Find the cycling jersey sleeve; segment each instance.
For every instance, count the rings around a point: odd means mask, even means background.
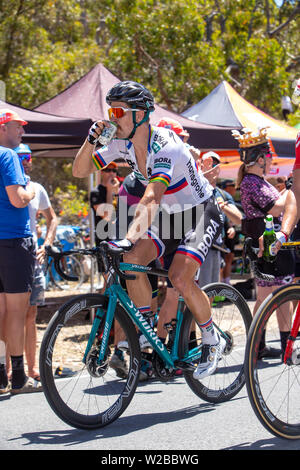
[[[294,169],[300,169],[300,132],[297,136],[295,150],[296,158],[294,166]]]
[[[98,170],[100,170],[107,165],[118,158],[120,158],[119,146],[117,141],[113,140],[108,146],[104,146],[97,150],[92,154],[92,159],[94,164]]]

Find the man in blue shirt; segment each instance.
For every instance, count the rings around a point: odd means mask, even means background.
[[[24,334],[25,318],[29,303],[29,298],[33,280],[35,261],[35,249],[30,226],[28,207],[29,202],[36,196],[33,186],[27,183],[26,177],[18,156],[12,149],[20,144],[24,131],[22,127],[28,123],[23,120],[14,112],[8,109],[0,109],[0,245],[0,379],[0,394],[6,393],[10,390],[11,394],[15,394],[42,390],[40,383],[26,376],[24,369],[23,353],[24,349]],[[11,385],[8,381],[6,370],[4,343],[10,356],[12,365],[12,380]]]

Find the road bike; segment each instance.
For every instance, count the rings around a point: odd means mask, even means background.
[[[300,284],[297,282],[280,287],[266,298],[255,315],[250,329],[246,351],[245,369],[247,389],[251,405],[256,415],[264,427],[275,436],[288,439],[300,439],[300,407],[299,403],[300,391],[300,339],[299,335],[300,315]],[[267,346],[281,348],[280,334],[276,315],[282,315],[283,307],[291,313],[286,318],[284,331],[288,334],[287,346],[279,359],[259,359],[259,346],[263,335]],[[257,264],[257,252],[251,247],[251,239],[246,239],[245,244],[245,255],[251,259],[258,278],[272,281],[272,276],[266,275],[259,270]],[[282,249],[292,249],[299,248],[300,242],[288,242],[283,244]]]
[[[86,294],[77,296],[61,306],[51,320],[44,335],[40,350],[40,374],[45,396],[55,413],[65,422],[73,427],[87,429],[100,428],[113,422],[125,411],[134,396],[139,380],[141,356],[137,329],[143,333],[153,348],[152,361],[156,379],[165,382],[176,378],[175,374],[177,369],[181,369],[187,384],[198,397],[211,403],[221,403],[231,399],[241,390],[245,383],[244,368],[244,359],[247,336],[251,321],[251,313],[245,300],[237,290],[227,284],[217,283],[206,286],[204,290],[211,300],[214,323],[219,333],[226,339],[226,347],[215,374],[200,381],[193,379],[193,373],[201,356],[201,334],[182,298],[179,300],[176,318],[166,327],[168,332],[166,345],[162,343],[156,333],[136,307],[120,283],[127,279],[135,279],[134,272],[150,274],[167,278],[168,272],[162,269],[121,262],[121,253],[112,252],[108,242],[102,242],[98,248],[80,250],[81,254],[93,256],[102,261],[107,277],[105,294]],[[112,331],[117,331],[128,344],[126,359],[128,370],[127,378],[121,380],[110,366],[110,359],[113,353]],[[56,268],[63,277],[68,274],[62,272],[61,257],[70,255],[70,251],[54,255]],[[57,378],[56,371],[58,366],[63,363],[71,373],[62,378]],[[87,314],[94,310],[92,325]]]

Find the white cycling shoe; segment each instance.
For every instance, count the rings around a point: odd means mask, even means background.
[[[226,340],[222,337],[219,336],[219,341],[216,345],[202,344],[202,353],[200,361],[196,369],[193,374],[193,377],[198,380],[200,380],[208,376],[212,375],[215,371],[217,367],[219,361],[222,357],[222,353],[224,352],[226,345]]]
[[[140,348],[141,350],[149,348],[153,348],[152,347],[144,335],[143,334],[139,336],[139,340]],[[124,341],[120,341],[117,346],[119,350],[127,351],[129,348],[128,343],[125,339]]]

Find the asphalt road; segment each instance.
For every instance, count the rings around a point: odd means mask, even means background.
[[[153,379],[138,386],[135,396],[126,411],[117,421],[102,429],[90,431],[74,429],[63,423],[53,412],[48,405],[43,393],[16,396],[4,395],[0,397],[0,450],[91,450],[100,451],[135,450],[149,450],[155,454],[162,450],[186,451],[221,450],[295,450],[300,448],[300,442],[288,441],[274,437],[263,428],[254,414],[248,400],[245,387],[232,401],[218,405],[213,405],[203,401],[193,394],[182,378],[177,378],[166,384]]]

